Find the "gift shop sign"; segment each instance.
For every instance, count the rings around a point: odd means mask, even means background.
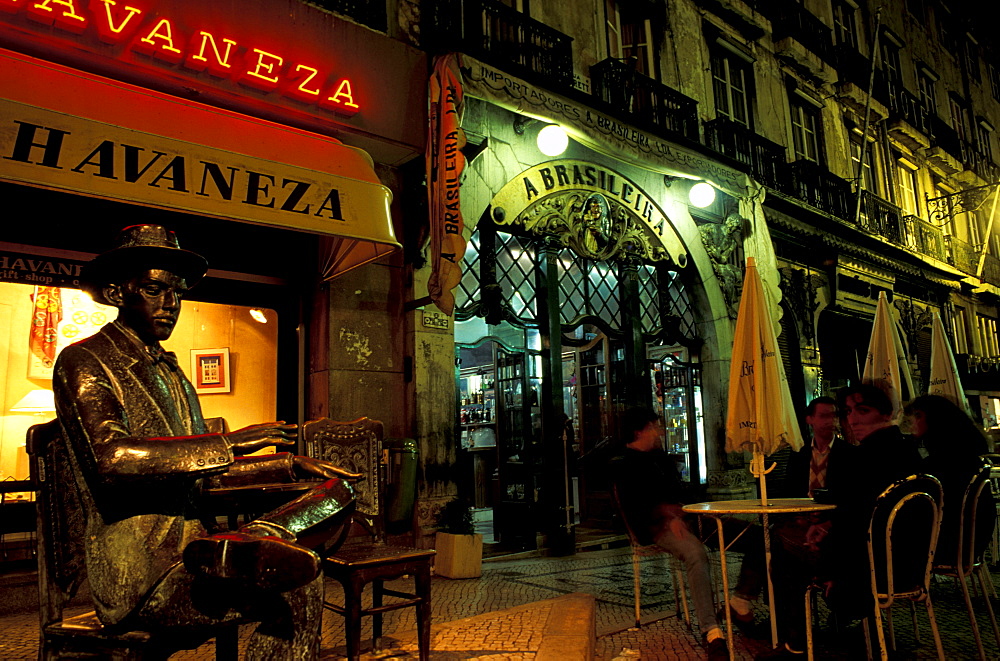
[[[0,0],[0,31],[8,31],[0,43],[28,44],[30,54],[61,55],[56,61],[81,60],[93,64],[93,56],[109,59],[100,68],[120,66],[139,68],[151,75],[183,78],[262,99],[275,95],[296,101],[296,106],[319,113],[335,113],[347,116],[363,111],[361,82],[344,74],[344,64],[327,52],[311,52],[303,42],[311,42],[311,34],[295,34],[295,27],[261,11],[260,2],[233,3],[191,2],[186,3],[158,0]],[[243,16],[225,16],[225,7],[240,6]],[[301,22],[322,20],[306,15]]]

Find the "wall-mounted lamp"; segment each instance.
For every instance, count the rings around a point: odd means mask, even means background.
[[[269,323],[267,317],[264,311],[260,309],[256,308],[251,308],[249,311],[250,316],[257,322],[263,324]]]
[[[42,389],[33,389],[11,407],[10,411],[17,413],[31,413],[38,414],[51,413],[55,412],[54,398],[54,394],[52,390]]]
[[[699,182],[690,187],[688,195],[690,204],[699,208],[705,208],[711,206],[715,201],[716,197],[716,193],[715,189],[712,185],[705,182]]]
[[[537,147],[541,152],[547,156],[553,157],[561,155],[566,149],[569,141],[568,136],[563,128],[557,124],[550,124],[543,127],[538,133],[536,140]]]

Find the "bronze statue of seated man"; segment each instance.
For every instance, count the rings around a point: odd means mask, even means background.
[[[326,548],[349,524],[354,502],[350,481],[359,478],[325,461],[283,453],[251,457],[243,456],[269,446],[293,445],[297,425],[274,422],[254,425],[227,433],[208,433],[195,389],[160,342],[169,338],[178,319],[183,297],[208,271],[202,256],[180,248],[174,233],[156,225],[136,225],[121,230],[115,247],[86,264],[81,275],[82,286],[96,301],[118,308],[118,317],[93,336],[64,349],[56,361],[53,384],[58,417],[70,458],[70,470],[81,505],[76,531],[84,537],[85,566],[97,612],[103,623],[152,630],[206,628],[230,621],[261,621],[246,653],[249,658],[313,658],[318,656],[322,592],[319,555],[313,549]],[[286,482],[310,477],[324,480],[297,499],[229,533],[211,535],[199,519],[201,490],[207,479],[239,484]]]

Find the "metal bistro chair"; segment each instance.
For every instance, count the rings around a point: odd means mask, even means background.
[[[349,538],[338,551],[324,559],[323,566],[325,576],[335,579],[343,586],[344,594],[343,606],[326,599],[323,606],[345,617],[347,657],[352,661],[360,658],[361,622],[362,616],[373,616],[372,645],[374,649],[382,633],[382,617],[385,612],[408,607],[416,608],[419,656],[422,661],[428,661],[430,653],[431,600],[431,561],[435,554],[435,550],[386,545],[385,537],[382,473],[382,422],[361,418],[351,422],[340,422],[324,419],[307,422],[303,427],[303,435],[310,453],[350,471],[364,474],[366,479],[355,485],[356,505],[354,520],[367,530],[367,538],[362,541]],[[412,575],[414,583],[412,592],[385,588],[385,581]],[[364,586],[372,583],[372,607],[363,607],[362,599]],[[383,596],[395,597],[393,603],[383,604]]]
[[[93,610],[71,617],[64,617],[63,609],[85,579],[82,520],[73,520],[80,515],[81,498],[75,487],[70,467],[69,451],[62,440],[57,419],[28,428],[27,447],[31,477],[38,489],[36,496],[40,638],[38,659],[42,660],[91,658],[121,660],[164,659],[168,652],[196,647],[214,633],[216,640],[216,659],[238,659],[238,627],[232,624],[223,625],[212,631],[192,632],[192,638],[172,636],[168,639],[155,636],[150,632],[103,625]]]
[[[977,548],[976,526],[981,523],[979,518],[980,500],[990,487],[990,462],[984,461],[982,465],[971,477],[970,481],[963,494],[960,511],[962,516],[958,529],[957,551],[955,557],[954,564],[934,564],[932,570],[935,575],[948,576],[956,579],[961,587],[968,615],[980,658],[986,659],[983,645],[968,587],[968,579],[978,580],[983,599],[991,622],[998,647],[1000,647],[1000,632],[990,598],[992,587],[984,562],[985,548]],[[995,515],[995,510],[989,514]]]
[[[684,582],[684,576],[682,570],[673,564],[673,556],[668,552],[654,544],[644,545],[638,542],[638,538],[629,523],[622,506],[617,485],[613,485],[613,491],[614,499],[618,513],[624,524],[630,544],[633,573],[634,606],[635,628],[641,628],[641,558],[667,555],[668,572],[672,570],[674,595],[676,613],[679,618],[683,607],[684,621],[690,629],[691,619]]]
[[[882,661],[888,660],[888,649],[896,649],[890,609],[898,599],[908,599],[925,605],[935,643],[938,658],[943,661],[945,657],[929,591],[931,565],[939,531],[942,496],[941,484],[935,477],[928,475],[911,475],[890,485],[876,500],[868,526],[867,544],[872,591],[875,602],[873,612],[868,618],[874,619]],[[812,643],[810,595],[806,593],[807,641],[811,659]],[[863,621],[868,658],[872,659],[870,627],[867,618]],[[886,613],[889,636],[888,648],[882,622],[882,611]],[[918,641],[916,614],[913,610],[914,631]]]

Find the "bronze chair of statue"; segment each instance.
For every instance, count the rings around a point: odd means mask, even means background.
[[[987,543],[983,535],[977,535],[977,530],[987,525],[986,517],[996,518],[996,510],[987,506],[989,501],[982,498],[986,491],[991,488],[991,464],[985,460],[982,465],[970,478],[969,484],[964,491],[960,505],[961,519],[958,526],[956,553],[954,557],[935,558],[932,570],[933,574],[955,578],[960,585],[980,659],[987,659],[984,649],[968,585],[970,579],[975,589],[977,580],[998,647],[1000,647],[1000,631],[991,601],[992,585],[984,560]]]
[[[131,660],[166,658],[170,652],[197,647],[214,635],[216,642],[216,659],[238,659],[238,627],[233,624],[221,626],[209,633],[202,629],[188,638],[172,636],[168,640],[150,632],[102,625],[94,609],[71,617],[63,613],[68,603],[76,594],[85,579],[82,527],[73,525],[72,517],[80,512],[80,502],[69,467],[68,449],[62,440],[57,419],[30,427],[26,435],[31,478],[38,490],[36,495],[38,579],[40,634],[38,659],[93,658]]]
[[[410,607],[415,608],[418,634],[419,658],[423,661],[429,660],[431,613],[431,564],[435,550],[390,545],[386,544],[383,475],[382,422],[362,418],[349,422],[339,422],[323,419],[308,422],[302,427],[308,454],[332,462],[346,470],[364,474],[365,480],[355,484],[356,509],[353,520],[364,529],[365,534],[348,538],[338,551],[324,559],[323,568],[325,575],[338,581],[343,586],[344,596],[342,605],[331,601],[328,595],[324,602],[325,607],[345,617],[347,657],[352,661],[360,657],[362,616],[372,616],[372,647],[376,646],[382,634],[382,617],[385,612]],[[396,586],[387,588],[385,582],[410,575],[414,584],[410,592]],[[365,586],[372,583],[372,605],[368,608],[363,607],[362,596]],[[385,603],[385,596],[393,598],[391,603]]]

